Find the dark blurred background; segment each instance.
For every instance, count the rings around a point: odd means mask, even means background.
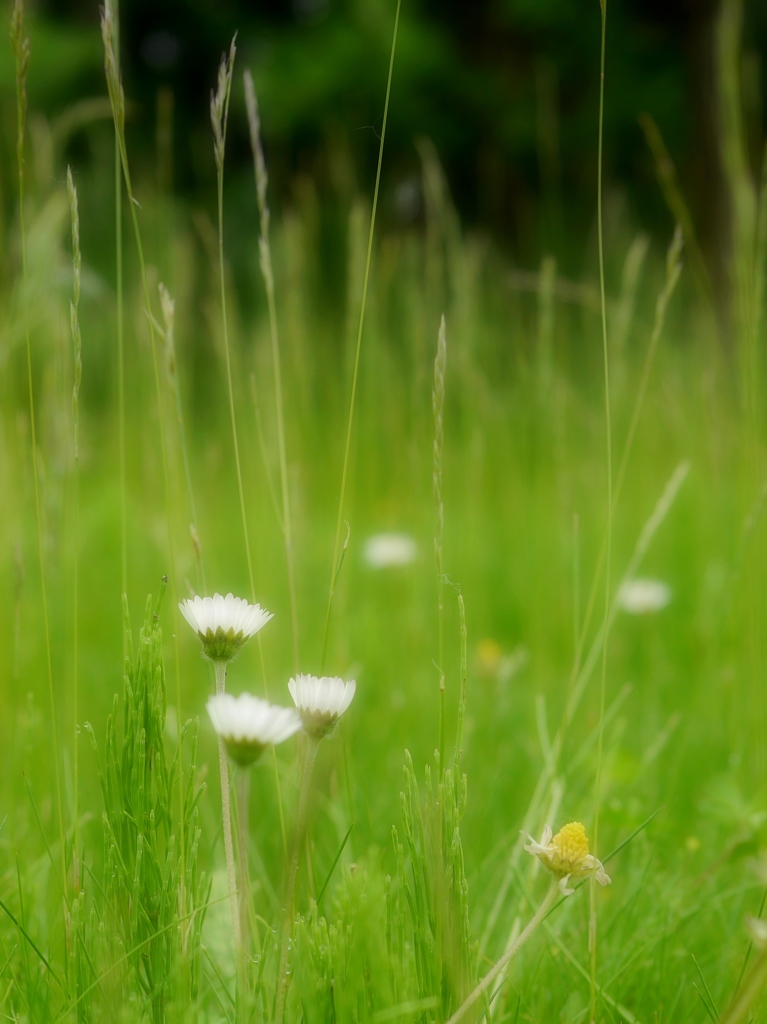
[[[595,206],[600,19],[598,0],[404,0],[387,141],[383,218],[408,224],[421,217],[419,146],[431,139],[464,223],[487,229],[520,264],[537,263],[542,252],[554,252],[563,269],[578,272],[584,236],[592,229]],[[164,189],[199,198],[215,187],[208,105],[221,54],[238,31],[237,71],[227,161],[230,187],[251,170],[242,89],[241,71],[251,67],[259,94],[275,208],[291,203],[298,183],[309,181],[326,204],[343,191],[372,189],[396,0],[263,0],[255,4],[223,0],[131,0],[121,5],[121,46],[127,94],[133,103],[129,141],[134,159]],[[718,139],[714,30],[719,5],[713,0],[625,0],[609,5],[608,20],[605,172],[608,191],[631,221],[667,239],[672,222],[656,178],[656,165],[638,121],[643,113],[652,116],[673,160],[706,257],[715,275],[727,214]],[[30,75],[30,104],[54,120],[83,97],[105,95],[97,7],[93,0],[42,0],[32,7],[33,60]],[[754,174],[758,173],[766,96],[761,57],[767,52],[767,2],[752,0],[745,5],[743,104]],[[67,146],[82,164],[96,144],[92,125],[68,133]],[[6,113],[13,83],[9,47],[5,47],[0,70]],[[10,145],[13,121],[5,116],[5,145]]]

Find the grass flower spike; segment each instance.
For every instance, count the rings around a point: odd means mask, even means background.
[[[553,838],[551,828],[546,824],[540,843],[536,842],[527,832],[521,832],[529,839],[524,850],[539,858],[549,871],[559,878],[558,886],[563,895],[571,895],[575,890],[567,887],[569,880],[594,876],[599,884],[603,886],[609,885],[611,881],[601,862],[590,853],[588,839],[583,825],[579,822],[572,822],[564,826]]]
[[[345,682],[339,677],[317,677],[306,674],[300,674],[288,681],[289,690],[300,715],[306,732],[314,739],[322,739],[332,731],[341,715],[347,710],[355,694],[356,684],[354,680]]]
[[[213,662],[227,662],[233,659],[247,640],[256,634],[273,616],[258,604],[252,605],[242,598],[236,598],[230,593],[225,597],[217,593],[213,596],[182,601],[179,605],[181,613],[197,634],[202,644],[204,655]]]
[[[247,693],[242,693],[238,697],[225,693],[212,696],[207,703],[207,710],[216,733],[225,743],[229,756],[239,765],[245,767],[257,760],[266,746],[278,744],[286,740],[301,728],[301,719],[294,709],[278,706]]]

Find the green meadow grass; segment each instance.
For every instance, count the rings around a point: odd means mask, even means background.
[[[12,1021],[206,1021],[274,1019],[285,873],[294,832],[303,740],[291,739],[253,769],[249,806],[250,925],[247,998],[237,1006],[214,736],[204,708],[214,676],[172,600],[213,590],[251,596],[240,500],[245,510],[256,598],[275,618],[229,668],[228,686],[290,704],[287,682],[295,670],[357,678],[357,694],[336,736],[321,745],[299,869],[285,1020],[446,1022],[532,916],[546,891],[545,871],[521,849],[520,833],[581,819],[593,834],[596,777],[601,778],[598,848],[613,884],[595,892],[596,974],[590,975],[588,883],[554,909],[494,986],[465,1014],[464,1021],[587,1021],[636,1022],[760,1020],[763,955],[752,947],[743,919],[762,912],[766,886],[750,864],[764,838],[765,777],[762,618],[764,452],[759,381],[764,240],[744,210],[731,263],[739,291],[726,344],[695,267],[694,237],[649,243],[607,202],[605,275],[614,494],[601,714],[607,474],[597,236],[583,248],[584,279],[565,279],[548,255],[534,272],[519,271],[486,239],[461,228],[435,155],[423,144],[424,226],[375,233],[339,542],[349,535],[325,633],[370,217],[369,196],[349,190],[339,197],[335,295],[327,293],[327,244],[310,184],[272,218],[273,323],[259,267],[257,196],[229,196],[223,173],[224,263],[220,269],[215,209],[200,209],[157,191],[146,173],[133,180],[156,343],[157,379],[130,209],[122,204],[125,498],[121,486],[120,384],[111,153],[72,173],[79,200],[82,267],[77,319],[83,344],[75,474],[72,238],[65,165],[49,146],[50,129],[39,115],[27,140],[23,243],[19,210],[4,231],[0,345],[0,586],[2,729],[0,788],[0,1012]],[[673,598],[662,611],[633,617],[614,602],[625,574],[665,580]],[[413,564],[374,570],[364,560],[365,539],[387,530],[408,533],[418,546]],[[226,259],[227,218],[252,217],[244,284]],[[728,139],[732,194],[752,196],[734,132]],[[286,495],[290,508],[295,592],[292,596],[281,524]],[[445,313],[444,398],[433,377],[441,314]],[[435,407],[444,435],[438,447],[443,530],[435,506]],[[38,535],[28,380],[33,384],[39,496]],[[233,450],[227,345],[241,466],[241,497]],[[720,36],[723,91],[732,41],[725,18]],[[226,287],[228,326],[224,336],[219,269]],[[280,351],[281,391],[275,391],[275,351]]]

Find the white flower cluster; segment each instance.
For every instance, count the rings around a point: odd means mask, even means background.
[[[222,691],[208,700],[207,710],[216,733],[220,736],[233,760],[244,766],[255,762],[267,746],[283,742],[303,727],[309,736],[318,740],[330,734],[354,697],[356,686],[355,680],[345,682],[337,677],[321,677],[299,674],[287,684],[296,709],[278,706],[247,693],[235,697]],[[225,597],[219,594],[209,597],[187,600],[179,604],[180,611],[201,640],[204,656],[221,665],[232,660],[246,641],[255,635],[273,616],[258,604],[252,605],[230,593]]]

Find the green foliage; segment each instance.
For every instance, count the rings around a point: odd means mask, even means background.
[[[441,776],[438,756],[435,761],[435,782],[429,765],[425,771],[426,798],[422,803],[411,756],[406,751],[404,791],[401,795],[404,849],[395,827],[393,837],[398,867],[397,882],[405,900],[400,895],[395,904],[395,917],[389,924],[390,935],[402,936],[405,931],[405,902],[407,906],[417,980],[417,992],[422,1001],[438,994],[437,1014],[426,1015],[428,1020],[447,1019],[463,1002],[477,981],[477,947],[470,928],[469,897],[459,825],[466,808],[467,785],[466,774],[456,780],[453,769],[447,769]]]
[[[161,595],[154,608],[149,597],[135,652],[126,608],[127,649],[123,692],[121,735],[118,722],[120,705],[117,695],[107,722],[103,758],[99,753],[94,731],[87,726],[93,744],[104,805],[104,870],[99,917],[106,924],[107,959],[114,963],[125,957],[133,967],[138,985],[151,1007],[154,1022],[165,1021],[166,1004],[182,1006],[188,998],[195,999],[199,982],[201,934],[210,885],[198,862],[200,835],[198,802],[205,788],[196,782],[197,721],[184,724],[172,761],[168,762],[165,746],[166,686],[159,615]],[[176,778],[179,771],[186,771],[183,808],[174,803]],[[184,769],[180,762],[186,739],[192,762]],[[184,833],[183,855],[179,837],[181,828]]]
[[[767,186],[753,181],[733,268],[742,284],[736,354],[722,348],[704,277],[694,268],[691,214],[670,243],[636,234],[630,214],[605,204],[608,346],[617,468],[604,716],[594,677],[601,647],[604,421],[594,249],[578,237],[579,254],[592,271],[575,281],[549,251],[514,267],[486,238],[466,230],[453,206],[436,148],[419,146],[424,226],[389,227],[375,238],[347,495],[349,522],[328,643],[328,670],[359,679],[339,736],[322,741],[292,922],[288,1024],[445,1024],[532,917],[547,884],[518,831],[580,818],[590,830],[599,735],[604,732],[599,845],[614,885],[597,893],[597,1012],[600,1020],[689,1021],[720,1010],[724,1021],[764,1016],[762,930],[742,927],[746,915],[762,915],[765,881],[747,863],[767,837],[764,735],[765,418],[758,355],[764,346],[764,266]],[[125,246],[126,492],[120,497],[116,300],[101,256],[112,244],[113,151],[74,167],[82,223],[81,345],[72,350],[68,315],[72,271],[61,153],[43,119],[26,136],[28,276],[20,285],[20,221],[3,221],[0,283],[0,1013],[20,1022],[218,1024],[235,1016],[234,956],[215,786],[216,742],[206,720],[195,722],[211,686],[198,642],[190,630],[176,636],[175,608],[147,602],[138,638],[131,634],[126,606],[171,567],[184,594],[202,577],[202,544],[212,588],[248,593],[238,504],[242,493],[259,600],[276,613],[262,643],[244,646],[227,682],[287,703],[289,673],[317,666],[325,637],[325,610],[366,238],[366,200],[347,179],[331,210],[304,175],[296,180],[291,203],[273,204],[269,274],[274,308],[266,310],[259,278],[255,195],[249,201],[233,185],[222,205],[252,244],[238,269],[247,286],[238,294],[224,252],[233,406],[228,405],[213,206],[196,196],[195,208],[153,187],[140,161],[134,174],[146,263]],[[296,746],[290,742],[252,771],[250,826],[241,859],[249,861],[247,1024],[274,1021],[285,893],[285,836],[295,832]],[[465,1019],[580,1022],[589,1013],[589,927],[586,891],[562,901]],[[620,581],[640,574],[658,576],[672,588],[669,607],[642,616],[629,615],[618,600]],[[160,276],[170,284],[164,300],[166,355],[173,332],[173,367],[155,378],[148,344],[147,309]],[[418,557],[408,565],[375,569],[365,559],[364,539],[389,529],[412,537]],[[79,399],[80,500],[75,506],[72,383],[83,372]],[[268,382],[275,378],[272,313],[279,323],[284,420]],[[729,133],[734,193],[744,186],[744,135]],[[164,656],[172,649],[179,680],[176,714],[168,713]],[[79,743],[81,710],[94,724],[78,778],[71,745]],[[506,4],[499,16],[553,17],[554,5]],[[296,576],[289,582],[284,535],[289,491]],[[422,777],[415,769],[456,732],[456,759],[436,757]],[[242,492],[232,456],[231,413],[242,437]],[[732,91],[737,39],[722,49],[722,73]],[[120,519],[128,526],[125,606],[122,608]],[[439,580],[434,585],[434,484],[437,469]],[[70,647],[78,639],[79,704],[74,699]],[[33,470],[40,469],[39,577]],[[235,78],[229,128],[243,131]],[[433,396],[435,336],[444,310],[436,393]],[[665,168],[668,198],[679,207],[679,182]],[[416,63],[418,37],[403,33],[404,54]],[[123,692],[111,702],[115,666],[124,665]],[[60,834],[55,772],[61,769],[63,826]],[[37,434],[29,413],[28,381],[37,400]],[[44,584],[50,593],[50,632],[43,622]],[[78,567],[78,610],[71,608],[72,576]],[[302,67],[309,80],[339,69]],[[167,481],[158,437],[167,437]]]

